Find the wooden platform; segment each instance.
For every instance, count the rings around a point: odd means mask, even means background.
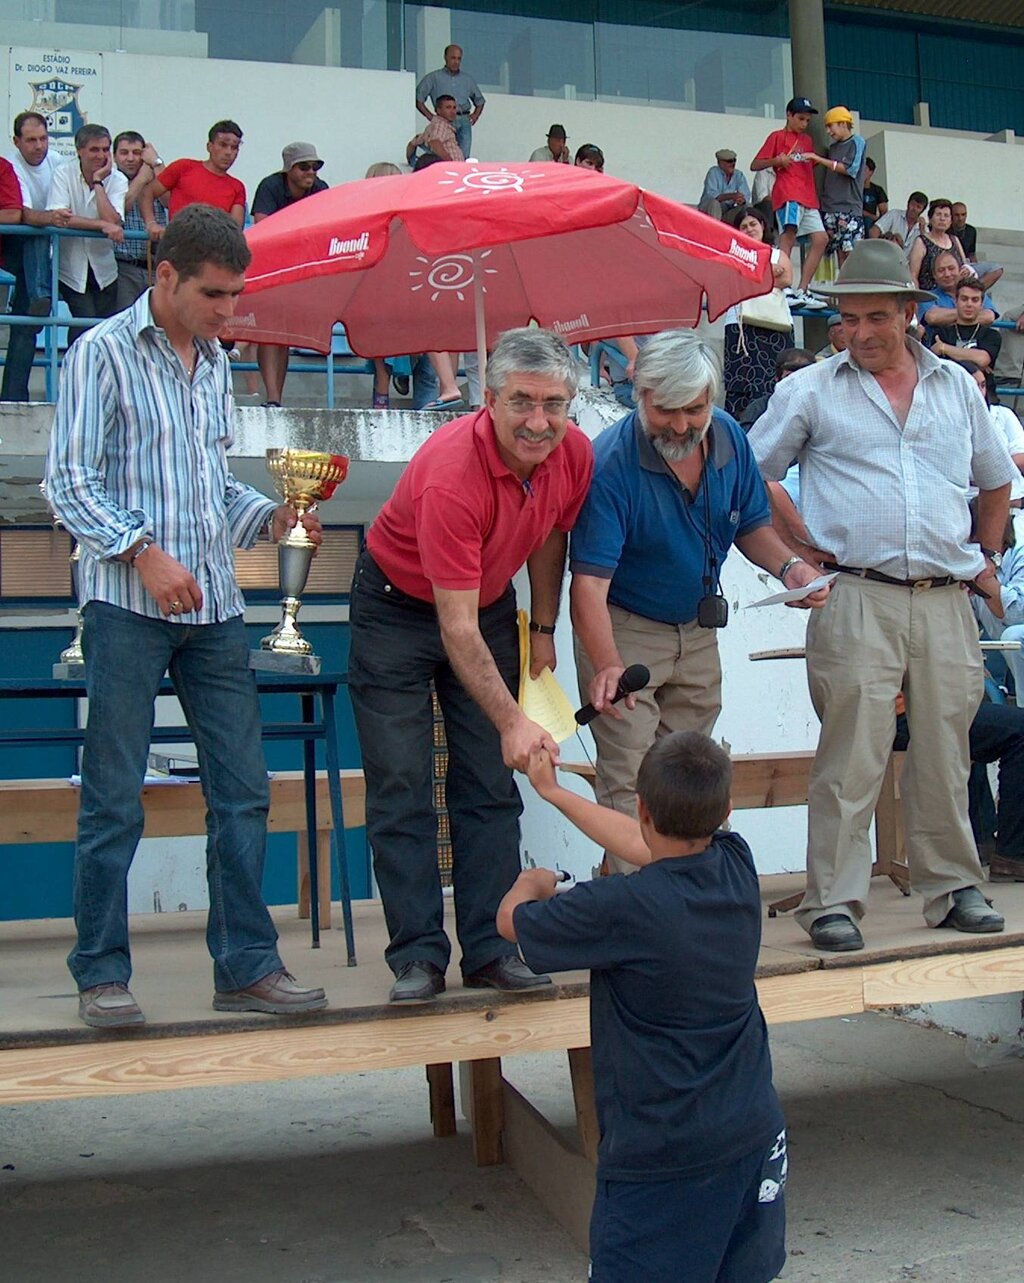
[[[347,968],[339,941],[314,952],[292,906],[275,911],[285,961],[302,982],[323,984],[332,1003],[328,1010],[304,1017],[234,1016],[213,1012],[211,967],[203,939],[204,913],[133,916],[134,993],[147,1014],[147,1025],[122,1032],[89,1030],[78,1022],[74,987],[63,960],[74,938],[70,921],[0,922],[0,1104],[330,1074],[417,1064],[443,1063],[590,1045],[586,973],[561,973],[552,989],[519,997],[462,988],[456,965],[448,971],[449,991],[435,1003],[395,1009],[386,1003],[391,977],[382,959],[386,931],[378,902],[362,902],[355,910],[360,966]],[[758,983],[766,1017],[773,1023],[853,1013],[866,1009],[1024,990],[1024,885],[994,885],[992,895],[1007,919],[1007,932],[988,937],[925,928],[917,897],[905,898],[888,881],[875,881],[864,929],[868,947],[861,953],[820,955],[788,915],[765,921]],[[800,884],[797,876],[763,879],[765,901]]]
[[[520,997],[462,988],[456,966],[448,971],[448,992],[433,1003],[397,1009],[386,1004],[391,976],[383,961],[385,931],[380,904],[365,901],[355,909],[360,966],[348,968],[339,936],[315,952],[293,907],[275,911],[283,957],[302,982],[323,984],[332,1005],[306,1017],[234,1016],[213,1012],[211,966],[204,944],[204,915],[193,912],[133,917],[133,991],[148,1016],[147,1025],[118,1032],[89,1030],[77,1020],[77,997],[63,960],[74,938],[70,921],[0,923],[0,1105],[255,1082],[424,1065],[434,1135],[451,1135],[456,1127],[451,1066],[461,1064],[463,1106],[472,1127],[475,1158],[481,1165],[507,1161],[576,1241],[585,1248],[597,1141],[589,1051],[589,999],[586,973],[562,973],[553,987]],[[1024,990],[1024,885],[994,885],[991,894],[1008,921],[1005,934],[973,937],[925,928],[917,897],[905,898],[889,880],[875,880],[864,930],[869,947],[857,954],[819,955],[789,915],[765,920],[757,986],[769,1024],[851,1014],[871,1009]],[[562,1049],[569,1055],[577,1118],[576,1142],[552,1126],[502,1075],[502,1056]],[[764,904],[799,888],[802,876],[763,878]]]

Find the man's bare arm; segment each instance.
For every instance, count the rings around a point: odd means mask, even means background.
[[[435,586],[434,595],[442,641],[451,664],[461,683],[500,733],[503,757],[507,765],[525,771],[531,749],[545,746],[556,762],[558,758],[558,746],[549,734],[525,716],[498,670],[495,661],[480,632],[478,620],[479,594],[477,590],[463,591],[441,589]]]

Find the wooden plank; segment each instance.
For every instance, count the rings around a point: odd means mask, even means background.
[[[865,1009],[955,1000],[1024,991],[1024,947],[1005,948],[907,959],[866,967],[862,970]]]
[[[191,1035],[142,1040],[127,1036],[58,1046],[16,1048],[0,1052],[0,1105],[44,1100],[144,1093],[184,1088],[282,1080],[417,1065],[465,1061],[533,1051],[559,1050],[589,1044],[589,998],[585,997],[510,1003],[469,1011],[440,1011],[334,1024],[289,1025],[287,1021],[265,1031]]]
[[[425,1068],[428,1083],[430,1116],[434,1137],[439,1138],[454,1137],[457,1133],[455,1110],[453,1071],[451,1063],[445,1064],[427,1064]]]
[[[591,1047],[567,1049],[577,1125],[577,1132],[581,1151],[588,1161],[596,1165],[600,1132],[596,1112],[595,1091]]]
[[[814,755],[812,751],[763,754],[739,754],[732,757],[733,769],[732,799],[734,808],[738,810],[806,804],[808,779]],[[589,763],[560,763],[559,769],[578,775],[593,784],[595,775],[594,767]]]
[[[76,836],[79,790],[64,779],[39,779],[31,780],[0,780],[0,844],[51,842],[73,842]],[[199,783],[176,785],[153,785],[142,788],[146,837],[174,837],[205,833],[205,804]],[[301,772],[279,772],[269,781],[271,801],[268,829],[272,832],[299,832],[306,828],[303,776]],[[345,829],[365,826],[365,786],[361,770],[344,770],[341,774]],[[325,772],[317,772],[317,828],[331,827],[330,803]]]
[[[589,1250],[589,1224],[595,1190],[595,1167],[585,1156],[572,1148],[546,1118],[510,1084],[503,1080],[505,1161],[584,1252]]]
[[[504,1161],[502,1139],[504,1121],[501,1064],[500,1058],[493,1057],[464,1062],[460,1067],[460,1082],[463,1094],[463,1108],[471,1124],[474,1156],[477,1166],[499,1165]]]
[[[758,979],[757,990],[766,1021],[770,1024],[800,1021],[861,1012],[865,1009],[864,992],[860,968],[852,967],[846,969],[806,971],[795,975],[780,975]]]

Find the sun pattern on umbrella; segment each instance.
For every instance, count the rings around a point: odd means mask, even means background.
[[[463,302],[474,281],[474,259],[471,254],[453,254],[441,255],[433,260],[417,255],[416,261],[423,264],[427,271],[415,270],[409,272],[410,279],[417,281],[410,286],[413,293],[426,288],[432,289],[430,301],[435,303],[442,292],[454,291],[459,301]],[[483,276],[497,276],[497,269],[483,266]],[[480,265],[490,256],[492,251],[486,250],[477,255]],[[485,283],[481,287],[483,294],[488,291]]]
[[[540,179],[546,177],[545,173],[538,172],[522,174],[503,167],[499,169],[476,169],[464,174],[446,170],[448,177],[440,179],[438,185],[453,185],[461,182],[462,186],[456,187],[452,195],[458,195],[468,192],[482,193],[488,195],[498,192],[516,191],[522,193],[525,189],[524,184],[526,180]]]

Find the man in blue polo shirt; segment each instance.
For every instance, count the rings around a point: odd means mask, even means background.
[[[597,798],[604,804],[635,816],[635,782],[641,759],[660,734],[681,729],[711,733],[721,707],[721,676],[716,635],[725,605],[719,586],[721,568],[733,543],[755,564],[782,579],[787,590],[810,584],[821,572],[791,553],[771,527],[768,498],[744,434],[733,418],[712,405],[720,387],[720,370],[714,352],[690,331],[669,331],[656,335],[638,352],[634,377],[635,410],[596,438],[594,481],[571,537],[571,601],[581,695],[605,715],[592,723],[597,749]],[[624,669],[635,662],[648,666],[651,676],[648,689],[626,698],[627,718],[611,702]],[[819,591],[798,604],[822,606],[828,593]],[[630,868],[609,853],[609,866],[624,873]]]

